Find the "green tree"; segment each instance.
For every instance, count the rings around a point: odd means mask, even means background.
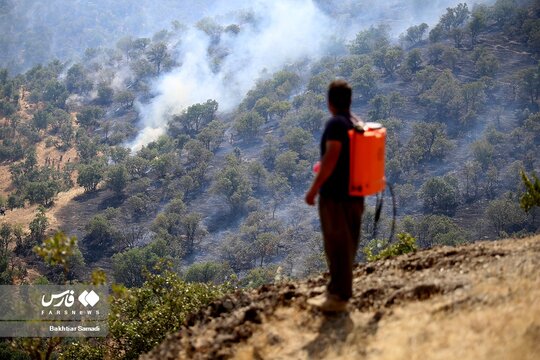
[[[406,33],[404,39],[408,42],[410,46],[413,46],[422,41],[423,38],[429,26],[425,23],[422,23],[422,24],[414,26],[409,27],[406,31]]]
[[[349,45],[349,50],[351,54],[360,55],[364,54],[368,54],[372,52],[377,49],[388,46],[390,42],[388,34],[389,30],[388,26],[384,25],[380,25],[376,27],[371,26],[371,27],[358,33],[355,38]]]
[[[420,50],[416,49],[414,49],[408,53],[406,58],[405,61],[404,66],[407,71],[413,74],[414,74],[420,70],[422,66],[422,62],[423,62]]]
[[[113,165],[108,168],[107,171],[106,181],[107,187],[114,191],[118,196],[121,195],[126,186],[128,182],[128,173],[124,165],[120,164],[121,165]]]
[[[146,194],[138,194],[132,196],[127,199],[126,204],[127,210],[129,211],[130,215],[133,219],[138,220],[149,214],[150,208],[149,204],[151,200]]]
[[[429,111],[435,115],[437,119],[443,120],[448,119],[458,119],[463,107],[463,98],[460,85],[458,81],[449,70],[445,70],[437,77],[431,88],[423,93],[420,98],[428,107]]]
[[[261,127],[265,121],[263,117],[256,112],[249,112],[241,115],[236,118],[234,125],[234,127],[240,137],[247,140],[252,140],[258,137]]]
[[[483,48],[477,49],[473,55],[475,66],[476,73],[481,77],[485,76],[490,77],[494,77],[498,70],[499,66],[499,62],[496,56],[492,53]]]
[[[52,126],[51,132],[56,134],[60,132],[61,132],[62,128],[68,125],[71,129],[71,117],[69,113],[61,109],[56,109],[51,112],[50,116],[50,120],[49,122]],[[62,134],[59,135],[62,136]]]
[[[111,256],[114,252],[115,248],[119,242],[120,234],[109,220],[103,215],[95,215],[85,227],[85,234],[82,240],[83,245],[86,250],[85,257],[88,261],[93,262],[98,260],[103,257]]]
[[[218,41],[220,36],[223,31],[224,30],[222,26],[217,23],[214,19],[207,17],[205,17],[197,22],[196,24],[196,28],[202,31],[208,35],[214,43]]]
[[[284,138],[286,145],[293,151],[299,154],[305,154],[307,147],[313,143],[313,136],[307,131],[299,127],[295,127],[287,132]]]
[[[127,158],[125,162],[126,169],[131,177],[136,178],[141,178],[145,176],[150,169],[150,161],[142,157],[137,155],[138,156],[132,156]]]
[[[324,120],[325,114],[322,110],[316,108],[311,106],[307,106],[309,107],[304,107],[299,111],[298,116],[298,124],[304,129],[314,134],[315,134],[321,131]]]
[[[46,110],[38,110],[33,116],[32,121],[33,125],[38,129],[41,130],[46,130],[51,120],[51,114]]]
[[[470,11],[469,13],[468,7],[466,3],[459,3],[456,7],[452,8],[446,8],[447,12],[441,16],[439,24],[447,31],[462,27],[470,16]]]
[[[223,141],[226,128],[225,124],[218,120],[213,120],[206,126],[202,129],[197,137],[197,139],[203,143],[207,150],[214,152],[218,149]]]
[[[472,18],[468,25],[468,29],[470,36],[471,40],[471,44],[474,48],[477,42],[478,36],[487,26],[487,16],[485,7],[480,7],[473,10],[472,14]]]
[[[439,75],[439,73],[435,67],[431,66],[427,66],[416,74],[415,85],[418,94],[422,94],[431,88],[436,81]]]
[[[118,103],[123,107],[126,109],[131,109],[133,106],[134,102],[136,98],[134,94],[131,91],[127,90],[122,90],[117,93],[114,98],[114,101]]]
[[[216,176],[213,188],[214,193],[224,196],[230,206],[232,212],[242,210],[246,202],[252,193],[251,185],[245,170],[238,159],[232,155],[228,155],[226,159],[226,164]]]
[[[174,138],[183,133],[193,136],[197,135],[204,127],[214,120],[218,107],[218,103],[214,100],[209,99],[204,103],[195,104],[189,107],[180,115],[172,117],[174,118],[169,124],[169,130]]]
[[[299,162],[298,164],[299,156],[297,152],[291,150],[283,152],[276,157],[275,163],[275,167],[276,173],[286,178],[290,181],[294,181],[296,173],[299,169]]]
[[[405,97],[404,97],[398,92],[393,92],[389,93],[387,97],[388,103],[388,117],[390,118],[396,116],[400,113],[399,112],[405,103]],[[394,118],[390,119],[387,119],[386,125],[388,127],[390,120],[398,120]],[[399,121],[396,122],[399,123]]]
[[[65,82],[66,84],[66,88],[70,93],[85,94],[89,92],[92,87],[92,83],[87,78],[84,68],[82,64],[75,64],[71,66],[67,73]]]
[[[433,27],[429,33],[429,39],[431,43],[437,43],[441,41],[444,37],[445,33],[445,31],[440,23]]]
[[[450,181],[450,179],[442,177],[436,177],[429,179],[421,186],[420,193],[420,197],[423,203],[424,209],[428,212],[436,214],[452,215],[455,213],[458,202],[458,192],[457,185],[454,181]]]
[[[426,123],[418,122],[413,124],[413,133],[408,143],[404,154],[408,155],[410,159],[415,163],[417,163],[434,160],[439,160],[445,157],[448,152],[453,148],[453,144],[448,138],[446,134],[446,125],[439,123]]]
[[[7,205],[7,207],[11,210],[18,208],[23,208],[25,204],[25,200],[24,196],[13,193],[8,196]]]
[[[430,64],[435,65],[436,65],[442,62],[442,56],[444,51],[446,47],[445,45],[436,43],[429,46],[427,54],[428,54],[428,60]]]
[[[9,261],[11,256],[11,252],[10,248],[13,241],[13,230],[10,224],[6,223],[2,223],[0,227],[0,285],[11,285],[13,282],[14,273],[13,272],[9,265]]]
[[[65,86],[61,83],[57,81],[49,81],[46,85],[43,91],[43,100],[49,103],[55,107],[61,108],[65,108],[65,103],[69,95],[67,91]]]
[[[197,244],[198,244],[201,238],[205,236],[207,232],[202,223],[202,215],[199,213],[189,213],[182,217],[181,224],[183,232],[184,246],[184,251],[187,256],[193,253]]]
[[[167,258],[168,253],[165,241],[160,238],[142,247],[133,248],[120,253],[112,255],[112,263],[114,278],[116,282],[129,288],[142,286],[147,278],[145,274],[152,271],[157,264],[163,259]]]
[[[445,67],[453,71],[455,70],[458,62],[461,56],[461,55],[460,51],[452,47],[444,47],[444,50],[441,57],[442,63]]]
[[[60,186],[58,182],[52,179],[50,180],[44,181],[28,182],[25,187],[25,197],[32,203],[36,203],[40,204],[44,206],[50,206],[56,196],[60,190]]]
[[[389,115],[389,106],[387,97],[383,95],[377,95],[371,99],[369,103],[372,109],[368,112],[368,116],[370,120],[375,121],[381,120],[387,118]]]
[[[46,239],[41,246],[35,246],[34,251],[37,255],[43,258],[46,263],[52,266],[58,265],[63,269],[64,281],[71,281],[74,277],[74,271],[76,267],[84,266],[84,262],[78,246],[76,237],[67,237],[63,232],[57,232],[51,237]]]
[[[493,163],[494,152],[495,150],[493,146],[485,139],[479,140],[471,144],[471,150],[473,155],[475,159],[481,166],[483,170],[487,170],[489,166]]]
[[[467,83],[462,86],[462,93],[464,101],[465,109],[465,113],[473,112],[477,112],[481,107],[486,99],[485,88],[485,84],[481,81],[476,81]]]
[[[465,193],[464,194],[465,200],[468,202],[475,200],[479,195],[480,186],[482,178],[483,173],[482,169],[481,164],[475,161],[467,161],[464,165],[462,172],[462,178]]]
[[[274,174],[269,178],[268,185],[269,189],[271,193],[272,201],[273,199],[272,215],[272,219],[274,219],[277,208],[286,198],[288,194],[290,194],[291,190],[292,190],[286,177],[282,176],[278,174]]]
[[[147,54],[149,60],[155,67],[155,72],[158,76],[161,72],[163,65],[171,61],[171,58],[167,48],[167,45],[163,42],[159,42],[152,45]]]
[[[257,100],[254,106],[253,110],[255,111],[265,119],[265,122],[268,122],[270,119],[270,114],[269,109],[272,107],[273,103],[269,98],[265,96]]]
[[[517,232],[523,229],[526,219],[527,219],[526,214],[517,202],[512,199],[504,198],[490,201],[485,210],[485,216],[496,232],[499,237],[506,237],[510,234]]]
[[[444,245],[453,246],[465,243],[468,238],[468,234],[462,228],[455,224],[453,220],[450,217],[442,215],[428,215],[426,216],[421,216],[415,221],[411,219],[405,219],[404,222],[409,224],[405,225],[405,231],[410,232],[417,240],[417,244],[424,248],[428,248],[437,245]]]
[[[279,147],[279,143],[277,139],[271,135],[267,135],[264,140],[265,144],[262,151],[261,156],[263,163],[267,169],[271,170],[274,168],[275,160],[280,150]]]
[[[521,169],[521,175],[523,183],[525,186],[525,193],[521,196],[520,203],[521,207],[525,212],[529,212],[533,208],[536,206],[540,206],[540,181],[536,175],[532,174],[532,179],[528,177],[526,173]]]
[[[253,249],[256,255],[260,260],[259,266],[263,266],[265,260],[271,255],[276,253],[279,242],[279,238],[275,233],[265,232],[266,233],[259,234],[256,238],[253,244]]]
[[[540,93],[540,64],[536,69],[532,68],[523,70],[518,73],[518,81],[520,92],[520,94],[524,100],[525,99],[529,101],[531,105],[535,105],[539,97]]]
[[[449,34],[450,36],[454,41],[455,47],[459,49],[460,48],[462,47],[466,36],[466,32],[464,29],[460,28],[456,28],[451,30]]]
[[[393,76],[401,64],[403,56],[403,49],[397,45],[393,47],[388,47],[382,48],[378,50],[374,53],[374,64],[386,75]]]
[[[114,90],[106,84],[102,83],[98,85],[96,103],[100,105],[107,106],[111,105],[113,103],[114,95]]]
[[[252,187],[255,189],[260,189],[265,182],[269,174],[262,163],[256,160],[249,163],[247,170],[251,178],[252,182]]]
[[[103,165],[100,161],[96,161],[92,163],[87,165],[82,164],[79,169],[77,180],[77,185],[84,187],[85,192],[89,192],[96,191],[98,184],[102,180],[103,176]]]
[[[224,294],[224,288],[202,283],[186,283],[175,273],[167,269],[156,274],[148,274],[146,282],[139,288],[128,289],[116,288],[112,298],[109,329],[112,340],[109,346],[111,358],[122,360],[135,359],[141,354],[149,351],[164,340],[167,333],[172,333],[180,329],[188,315],[199,310]]]
[[[30,233],[29,239],[31,245],[41,243],[45,238],[45,233],[49,224],[48,218],[45,213],[45,207],[39,206],[36,214],[34,218],[30,224],[29,223]]]
[[[364,101],[367,101],[373,97],[377,90],[377,84],[376,82],[378,78],[377,74],[373,70],[371,66],[366,64],[360,68],[354,71],[351,77],[351,84],[354,91],[359,93]]]
[[[265,284],[269,284],[274,283],[277,273],[278,267],[274,265],[275,266],[258,267],[251,269],[241,281],[241,286],[249,288],[257,288]]]
[[[103,109],[97,106],[89,106],[85,108],[77,115],[77,119],[80,124],[88,126],[93,126],[97,124],[97,120],[101,119],[104,115],[105,113]]]
[[[187,268],[184,274],[184,280],[189,283],[197,282],[200,283],[209,283],[217,285],[225,283],[229,279],[232,274],[233,276],[233,271],[227,263],[209,262],[202,262],[200,263],[196,263]]]
[[[287,101],[280,101],[273,103],[271,107],[268,110],[270,118],[276,118],[274,117],[283,118],[291,108],[291,104]]]
[[[133,72],[135,76],[135,80],[139,83],[143,82],[148,78],[154,75],[154,68],[150,62],[144,58],[136,60],[130,64],[130,67]]]
[[[195,250],[195,246],[200,238],[206,234],[206,230],[202,224],[202,218],[200,214],[196,213],[187,213],[185,204],[179,197],[171,201],[162,213],[158,214],[152,225],[152,230],[159,239],[163,239],[167,242],[168,250],[172,257],[183,257],[190,254]]]
[[[235,235],[228,235],[220,245],[220,257],[229,263],[232,268],[236,271],[249,270],[252,266],[255,257],[248,243],[239,236]]]

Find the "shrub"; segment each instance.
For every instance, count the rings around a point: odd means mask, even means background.
[[[369,242],[367,246],[363,250],[366,257],[369,261],[374,261],[388,258],[412,252],[417,249],[416,243],[416,239],[407,233],[401,233],[397,235],[398,241],[393,244],[389,244],[387,240],[381,240],[375,239]]]
[[[111,313],[109,319],[109,325],[111,340],[111,358],[118,359],[136,359],[142,353],[147,352],[163,341],[167,334],[178,330],[185,320],[187,315],[198,310],[224,294],[223,288],[201,283],[186,283],[176,274],[166,269],[162,274],[149,274],[147,280],[141,288],[128,289],[121,287],[113,288],[114,294],[111,304]]]

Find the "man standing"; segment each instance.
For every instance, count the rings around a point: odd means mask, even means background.
[[[349,84],[343,80],[336,80],[331,83],[328,90],[328,108],[332,116],[327,122],[321,140],[321,160],[319,170],[310,188],[306,194],[305,200],[308,205],[314,205],[317,192],[319,196],[319,213],[324,242],[324,247],[330,274],[330,280],[327,286],[327,290],[323,297],[312,299],[308,303],[318,306],[324,311],[332,312],[345,311],[348,300],[352,295],[352,271],[359,240],[362,214],[364,207],[364,197],[349,196],[349,140],[348,131],[353,128],[353,122],[350,110],[352,95],[352,90]]]

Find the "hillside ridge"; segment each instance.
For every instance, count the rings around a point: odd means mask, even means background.
[[[169,335],[164,342],[149,353],[141,356],[140,360],[163,359],[425,359],[535,359],[540,353],[540,235],[531,238],[481,242],[455,247],[439,247],[385,260],[357,265],[354,271],[354,296],[349,306],[349,312],[339,315],[327,316],[307,305],[306,300],[323,292],[327,274],[303,281],[266,285],[250,292],[240,292],[224,297],[189,318],[179,333]]]

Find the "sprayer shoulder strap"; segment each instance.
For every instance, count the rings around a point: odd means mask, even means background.
[[[354,128],[357,129],[364,129],[365,127],[365,123],[360,117],[355,114],[351,113],[351,114],[350,118]]]

